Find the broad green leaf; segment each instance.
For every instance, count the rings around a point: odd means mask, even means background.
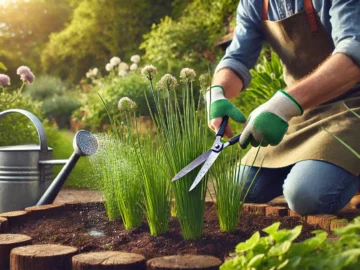
[[[259,232],[255,232],[252,236],[251,238],[246,241],[241,243],[236,246],[236,252],[242,252],[253,249],[257,244],[258,243],[260,238],[260,234]]]
[[[1,69],[5,71],[7,70],[6,66],[1,62],[0,63],[0,69]]]
[[[334,254],[334,256],[331,260],[331,264],[333,267],[334,268],[341,269],[344,267],[357,262],[360,255],[360,248],[358,249],[353,249],[347,250],[339,254]]]
[[[254,252],[258,254],[263,253],[267,253],[267,251],[271,248],[271,244],[273,241],[271,237],[272,236],[265,236],[267,237],[262,237],[257,244],[253,250]]]
[[[279,256],[287,252],[291,246],[291,241],[286,241],[279,244],[274,245],[276,246],[271,247],[268,253],[268,256]]]
[[[273,233],[272,237],[274,238],[276,242],[280,243],[284,241],[292,241],[296,239],[300,234],[302,229],[302,225],[299,225],[294,228],[295,229],[289,230],[281,230],[274,233]]]
[[[316,249],[317,248],[327,239],[328,233],[324,231],[316,231],[312,233],[315,233],[316,235],[314,237],[307,239],[302,243],[307,246],[309,249],[310,250]]]
[[[280,227],[280,222],[275,222],[277,223],[274,223],[268,227],[263,229],[263,231],[269,234],[270,235],[271,235],[278,231],[279,225]]]
[[[339,235],[343,235],[355,233],[360,233],[360,224],[350,224],[345,227],[337,229],[334,230],[335,234]]]
[[[276,269],[281,269],[288,265],[289,261],[289,259],[287,259],[284,261],[279,265],[278,265]]]
[[[255,256],[249,261],[247,266],[250,267],[254,267],[256,268],[261,262],[265,255],[266,254],[259,254]]]
[[[232,259],[227,261],[223,264],[220,266],[220,270],[240,270],[244,269],[245,266],[247,261],[245,257],[243,256],[236,256],[236,257]]]
[[[302,257],[298,256],[294,257],[293,257],[289,259],[288,266],[290,268],[296,268],[300,263],[302,259]]]

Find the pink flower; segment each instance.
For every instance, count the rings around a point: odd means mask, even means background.
[[[4,87],[5,86],[10,85],[10,80],[9,76],[8,76],[4,74],[0,74],[0,87]]]
[[[17,70],[17,74],[20,75],[21,80],[25,83],[31,84],[34,80],[35,79],[35,75],[31,72],[30,68],[26,66],[20,66]]]
[[[27,73],[25,73],[20,75],[21,80],[25,82],[26,83],[30,84],[34,81],[35,77],[35,76],[31,71]]]
[[[30,68],[26,66],[20,66],[17,70],[17,75],[20,75],[31,72]]]

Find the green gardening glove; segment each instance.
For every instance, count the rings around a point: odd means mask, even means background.
[[[254,110],[250,115],[247,123],[242,133],[239,143],[243,149],[247,147],[249,143],[255,147],[260,145],[264,146],[271,145],[278,145],[282,140],[288,128],[288,121],[295,116],[299,116],[303,114],[303,110],[300,104],[291,96],[283,90],[279,90],[271,99]]]
[[[219,128],[223,116],[227,115],[228,116],[235,121],[239,123],[245,123],[246,119],[242,112],[233,105],[229,100],[225,98],[224,94],[224,90],[222,86],[216,85],[210,88],[207,92],[205,97],[207,106],[208,118],[209,127],[215,130]],[[231,137],[232,133],[228,126],[225,132],[226,135]]]

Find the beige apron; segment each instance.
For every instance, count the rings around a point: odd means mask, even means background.
[[[278,168],[288,166],[303,160],[317,160],[326,161],[341,167],[355,175],[360,175],[360,160],[344,146],[321,128],[325,128],[342,139],[360,153],[360,119],[346,109],[343,102],[350,108],[360,114],[360,86],[358,85],[340,97],[310,110],[306,110],[303,115],[290,120],[288,130],[282,142],[276,146],[261,147],[260,151],[254,166],[260,167],[262,161],[262,166],[268,168]],[[333,53],[334,47],[333,41],[321,23],[312,6],[311,0],[304,0],[305,10],[285,19],[278,21],[267,21],[268,9],[268,0],[264,0],[263,11],[263,29],[266,39],[281,59],[284,69],[284,79],[287,85],[290,86],[311,72]],[[257,149],[252,148],[242,160],[249,166],[254,159]]]

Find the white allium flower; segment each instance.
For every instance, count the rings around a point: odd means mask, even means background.
[[[180,73],[181,82],[188,83],[195,81],[196,74],[194,70],[189,68],[183,68]]]
[[[91,71],[91,70],[87,72],[86,75],[87,78],[91,78],[93,75]]]
[[[4,87],[5,86],[10,85],[10,80],[9,76],[8,76],[4,74],[0,74],[0,87]]]
[[[122,61],[119,65],[119,70],[128,70],[129,69],[129,65],[127,63],[123,62]]]
[[[106,71],[110,72],[112,69],[113,71],[114,65],[110,63],[108,63],[108,65],[107,63],[105,67]]]
[[[127,75],[127,71],[126,70],[122,70],[120,69],[118,73],[119,76],[123,77]]]
[[[132,56],[131,56],[130,60],[132,61],[130,62],[136,63],[136,64],[140,62],[140,56],[138,55],[134,55]]]
[[[120,65],[121,59],[120,58],[115,56],[116,57],[112,57],[110,60],[110,63],[114,66],[118,65],[119,63]]]
[[[118,103],[118,109],[122,112],[128,112],[135,111],[137,107],[137,104],[129,98],[128,97],[124,97],[120,99]]]
[[[157,68],[152,65],[148,65],[144,67],[141,72],[144,77],[151,81],[156,75],[157,73]]]
[[[92,71],[92,75],[95,76],[97,76],[99,71],[98,68],[94,68]]]
[[[167,90],[175,90],[178,85],[177,79],[173,76],[170,74],[165,74],[160,80],[157,85],[162,89]]]
[[[130,69],[132,71],[134,71],[138,69],[138,65],[136,63],[132,63],[134,64],[131,64]]]

